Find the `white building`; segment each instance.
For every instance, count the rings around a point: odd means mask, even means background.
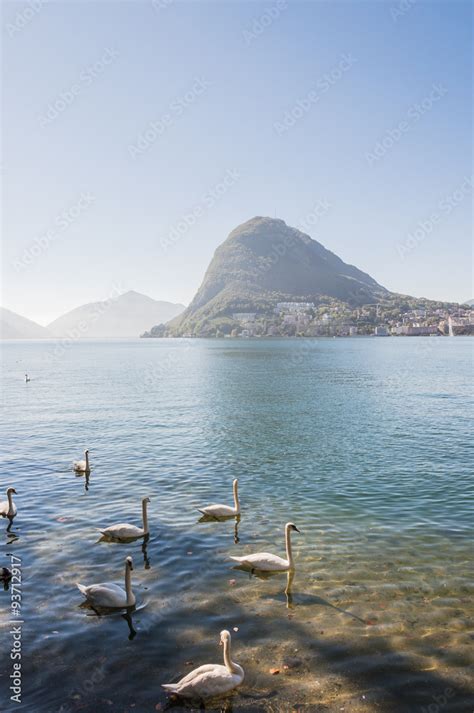
[[[249,323],[254,322],[256,317],[256,313],[234,313],[232,316],[234,320],[238,321],[240,323]]]
[[[284,313],[295,314],[301,314],[306,312],[314,308],[314,303],[304,302],[281,302],[276,305],[275,312],[278,314]]]

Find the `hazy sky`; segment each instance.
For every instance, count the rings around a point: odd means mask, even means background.
[[[187,303],[196,291],[216,247],[236,225],[256,215],[277,215],[289,224],[300,226],[345,260],[366,271],[389,289],[414,295],[457,301],[472,297],[471,213],[471,4],[463,1],[289,2],[182,2],[175,0],[136,2],[50,2],[33,1],[3,3],[3,305],[43,324],[79,304],[107,297],[114,290],[135,289],[158,299]]]

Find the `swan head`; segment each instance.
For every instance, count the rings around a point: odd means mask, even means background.
[[[126,567],[131,571],[133,571],[133,564],[132,557],[130,556],[128,556],[125,561],[126,563]]]
[[[298,533],[300,533],[299,529],[292,523],[290,522],[291,523],[287,523],[285,527],[286,530],[294,531]]]
[[[147,504],[151,502],[151,501],[150,497],[147,496],[142,499],[142,503],[147,503]]]
[[[87,449],[84,451],[84,455],[88,456],[87,455],[89,454],[89,449]]]
[[[7,496],[10,494],[17,494],[17,492],[14,487],[9,487],[6,492]]]
[[[230,642],[231,636],[230,632],[227,630],[222,630],[220,633],[220,645],[222,645],[227,642]]]

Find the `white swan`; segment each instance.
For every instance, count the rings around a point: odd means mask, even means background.
[[[89,451],[87,448],[84,452],[85,458],[85,460],[76,461],[74,462],[73,467],[76,472],[81,472],[88,473],[90,472],[89,455]]]
[[[136,598],[131,587],[131,572],[133,569],[132,557],[128,556],[125,561],[125,589],[114,583],[103,583],[86,586],[79,583],[75,583],[81,592],[91,604],[100,607],[115,608],[130,607],[135,604]]]
[[[296,526],[292,523],[286,523],[285,528],[286,554],[288,558],[285,559],[275,555],[264,552],[257,553],[240,557],[231,556],[230,558],[245,567],[262,571],[286,571],[294,568],[293,558],[290,535],[291,531],[300,532]]]
[[[18,493],[13,487],[9,487],[6,492],[7,500],[0,502],[0,516],[5,517],[12,519],[17,513],[17,508],[13,500],[12,495]]]
[[[233,479],[233,487],[234,507],[221,504],[213,504],[198,510],[205,515],[218,518],[219,517],[224,517],[238,515],[240,514],[240,507],[238,495],[238,479]]]
[[[193,670],[178,682],[173,684],[162,684],[163,688],[172,693],[184,698],[199,699],[209,698],[221,695],[230,691],[241,684],[244,679],[244,671],[242,667],[231,660],[231,636],[229,631],[223,630],[220,634],[220,643],[224,646],[223,656],[225,665],[216,664],[204,665]]]
[[[119,523],[108,527],[102,530],[98,530],[107,538],[120,539],[127,539],[145,536],[149,533],[147,511],[147,504],[151,502],[149,497],[144,497],[142,500],[142,516],[143,526],[142,528],[126,523]]]

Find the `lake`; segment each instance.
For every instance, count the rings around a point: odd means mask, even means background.
[[[9,533],[3,519],[1,566],[9,566],[12,552],[22,563],[22,704],[10,702],[10,590],[0,589],[4,635],[0,680],[6,709],[42,713],[122,713],[190,710],[180,703],[169,703],[160,683],[173,682],[199,664],[221,662],[220,629],[232,632],[233,658],[246,669],[245,682],[228,701],[209,704],[209,710],[398,713],[466,713],[473,710],[473,599],[472,346],[472,338],[356,338],[350,339],[222,340],[156,340],[2,343],[2,488],[16,487],[18,514]],[[124,558],[130,554],[134,560],[133,584],[138,606],[130,615],[98,616],[84,606],[75,582],[123,581]],[[301,530],[292,537],[297,571],[288,588],[286,573],[264,579],[234,569],[227,556],[265,550],[284,555],[283,525],[291,519]],[[141,497],[149,495],[150,541],[127,544],[99,542],[97,528],[122,521],[141,524]],[[200,523],[197,508],[216,501],[232,504],[232,478],[238,478],[242,512],[240,521]],[[70,467],[89,447],[92,470],[88,483]]]

